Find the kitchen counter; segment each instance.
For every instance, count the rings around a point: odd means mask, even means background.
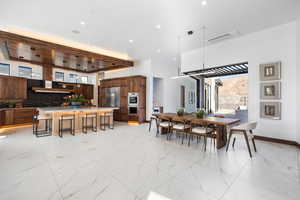
[[[13,110],[17,110],[28,109],[29,110],[36,109],[36,107],[21,107],[19,108],[0,108],[0,111]]]
[[[101,112],[109,111],[107,112],[111,111],[119,109],[120,108],[114,107],[75,107],[69,106],[71,107],[41,107],[36,109],[42,113],[50,114],[54,113],[75,112],[96,112],[103,111]]]
[[[59,120],[62,115],[74,115],[75,117],[75,133],[81,133],[82,131],[82,118],[81,116],[85,115],[87,113],[99,113],[97,114],[106,113],[113,113],[114,109],[115,110],[120,108],[112,107],[73,107],[69,106],[71,107],[45,107],[37,108],[39,112],[39,115],[50,115],[52,119],[52,135],[58,136],[59,130]],[[69,122],[65,121],[64,126],[66,129],[70,126]],[[39,122],[39,126],[43,127],[43,121]],[[111,117],[111,121],[109,123],[113,124],[113,117]],[[88,119],[88,124],[91,123],[91,119]]]

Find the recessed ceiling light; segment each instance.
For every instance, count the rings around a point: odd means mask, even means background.
[[[160,29],[161,27],[160,23],[159,25],[158,23],[155,27],[156,29]]]
[[[207,5],[207,1],[205,0],[203,1],[202,2],[201,4],[204,6]]]
[[[133,43],[133,40],[131,39],[128,41],[131,43]]]
[[[162,51],[159,49],[157,49],[156,52],[159,53]]]
[[[85,25],[85,22],[83,21],[80,22],[81,25]]]

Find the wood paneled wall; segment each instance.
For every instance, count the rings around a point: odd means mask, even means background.
[[[102,80],[100,85],[99,88],[98,94],[99,94],[98,102],[99,106],[104,106],[105,104],[105,88],[116,87],[120,87],[120,109],[114,112],[114,116],[115,120],[122,121],[137,121],[141,123],[146,121],[146,77],[142,76],[129,76],[131,77],[126,77],[111,79]],[[139,93],[139,97],[138,114],[136,115],[128,115],[128,93],[130,92],[135,92]]]
[[[1,76],[0,74],[0,102],[3,101],[7,101],[11,100],[16,101],[21,101],[27,98],[27,79],[18,77],[6,76]]]
[[[43,68],[43,79],[48,81],[52,81],[53,79],[53,68],[52,66],[44,65]]]

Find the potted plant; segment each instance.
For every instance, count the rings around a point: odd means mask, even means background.
[[[85,99],[86,98],[82,95],[72,95],[68,97],[68,100],[72,106],[80,106],[84,103]]]
[[[179,116],[183,116],[184,114],[184,109],[183,108],[179,108],[178,110],[177,108],[177,115]]]
[[[10,108],[14,108],[16,104],[16,102],[7,102],[8,107]]]
[[[203,109],[199,109],[196,113],[196,117],[199,118],[203,118],[205,114],[205,110]]]

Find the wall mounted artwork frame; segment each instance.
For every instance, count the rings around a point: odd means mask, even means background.
[[[259,69],[260,67],[260,81],[264,81],[279,80],[281,79],[281,63],[280,61],[278,62],[268,63],[264,64],[260,64]]]
[[[277,100],[281,99],[281,82],[262,82],[260,85],[260,96],[261,100]]]
[[[260,114],[261,118],[277,120],[281,120],[281,102],[261,102],[260,105]]]

